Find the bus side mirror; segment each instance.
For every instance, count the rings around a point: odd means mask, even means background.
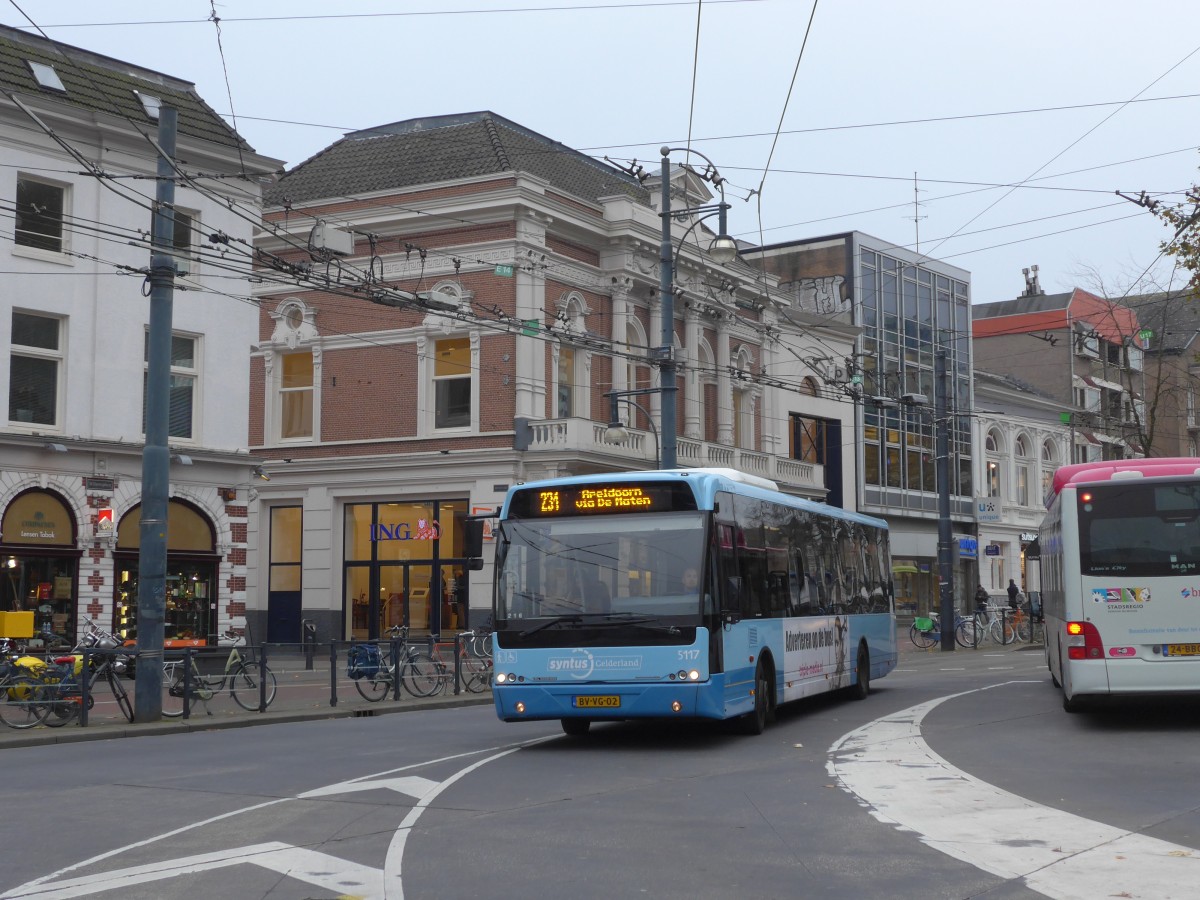
[[[484,523],[482,519],[467,519],[464,524],[464,554],[469,560],[469,570],[478,571],[483,569],[482,551]]]

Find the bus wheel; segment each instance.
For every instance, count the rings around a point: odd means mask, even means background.
[[[851,687],[851,698],[855,700],[863,700],[870,694],[870,669],[869,652],[865,646],[860,646],[858,653],[856,667],[856,684]]]
[[[1064,690],[1063,697],[1063,709],[1069,713],[1078,713],[1084,711],[1086,707],[1084,699],[1079,696],[1068,698]]]
[[[586,735],[590,728],[591,720],[574,718],[563,718],[561,721],[561,726],[564,733],[569,736],[578,737]]]
[[[771,713],[770,705],[771,701],[770,685],[763,665],[760,663],[756,671],[754,698],[754,710],[742,717],[739,723],[741,733],[748,735],[761,735],[765,729]]]

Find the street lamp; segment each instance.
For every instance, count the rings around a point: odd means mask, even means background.
[[[659,432],[649,412],[631,397],[634,396],[660,392],[658,388],[621,391],[611,391],[604,394],[610,401],[610,421],[604,433],[603,438],[606,442],[614,444],[621,444],[626,442],[631,434],[620,418],[617,407],[618,399],[623,399],[645,415],[654,437],[655,445],[655,462],[656,468],[662,468],[661,457],[661,448]]]
[[[662,323],[661,346],[658,350],[661,400],[660,404],[661,438],[660,466],[665,469],[676,468],[677,433],[676,428],[676,362],[674,354],[674,278],[675,256],[672,244],[672,222],[676,218],[702,214],[688,231],[713,215],[718,215],[718,233],[707,249],[708,255],[716,265],[726,265],[738,257],[737,242],[728,235],[726,214],[730,204],[725,203],[724,180],[708,157],[692,148],[672,148],[664,146],[660,148],[661,156],[661,205],[662,235],[660,249],[660,296]],[[669,154],[677,150],[700,157],[708,165],[703,172],[687,167],[691,171],[712,184],[720,191],[720,203],[672,210]]]

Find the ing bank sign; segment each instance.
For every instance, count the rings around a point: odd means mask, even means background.
[[[391,541],[426,540],[440,540],[440,527],[437,522],[430,522],[425,519],[418,519],[415,530],[409,523],[403,522],[392,525],[382,524],[371,524],[370,529],[370,542]]]

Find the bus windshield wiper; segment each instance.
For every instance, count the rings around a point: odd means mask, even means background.
[[[565,624],[571,624],[578,625],[583,623],[583,616],[576,614],[556,617],[524,631],[520,633],[519,637],[526,637],[545,629],[555,626]]]
[[[602,614],[605,621],[597,623],[602,625],[611,626],[630,625],[653,631],[659,631],[674,635],[681,633],[679,628],[674,625],[665,625],[660,623],[653,617],[626,612]]]

